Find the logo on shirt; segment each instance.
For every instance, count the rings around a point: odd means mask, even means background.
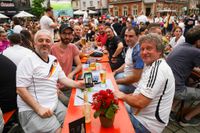
[[[52,77],[52,76],[55,72],[56,68],[58,64],[58,62],[59,61],[55,60],[54,61],[52,64],[48,74],[48,78]]]

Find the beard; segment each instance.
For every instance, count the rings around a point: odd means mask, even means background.
[[[71,40],[69,39],[65,39],[61,37],[61,41],[62,43],[67,45],[67,44],[71,43]]]
[[[45,59],[46,56],[47,58],[50,53],[50,48],[43,46],[41,47],[35,48],[35,51],[41,58]]]

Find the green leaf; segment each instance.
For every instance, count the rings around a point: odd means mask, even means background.
[[[120,109],[119,108],[119,106],[115,104],[113,104],[113,108],[116,110]]]
[[[94,118],[96,118],[100,116],[101,111],[96,111],[94,114]]]
[[[116,110],[113,110],[112,106],[110,106],[105,114],[105,115],[108,119],[112,119],[114,117],[115,113],[114,111]]]

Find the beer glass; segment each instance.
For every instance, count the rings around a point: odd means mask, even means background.
[[[106,72],[103,68],[100,72],[101,86],[102,87],[106,87]]]
[[[86,45],[86,39],[87,38],[83,37],[81,38],[81,42],[80,42],[83,47]]]

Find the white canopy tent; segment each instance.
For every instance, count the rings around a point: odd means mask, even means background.
[[[98,12],[97,11],[89,10],[89,14],[97,14]]]
[[[21,11],[17,14],[13,16],[16,17],[23,18],[26,17],[35,17],[35,16],[29,13],[24,11]]]
[[[162,10],[157,11],[161,13],[164,12],[176,12],[176,10],[166,9]]]
[[[78,10],[76,11],[72,14],[77,15],[83,15],[86,14],[84,13],[88,11],[86,11]],[[89,10],[89,14],[97,14],[98,12],[97,11]]]
[[[0,13],[0,18],[3,18],[1,19],[6,18],[10,18],[5,15]]]
[[[76,15],[84,15],[84,11],[80,10],[75,11],[73,14]]]

